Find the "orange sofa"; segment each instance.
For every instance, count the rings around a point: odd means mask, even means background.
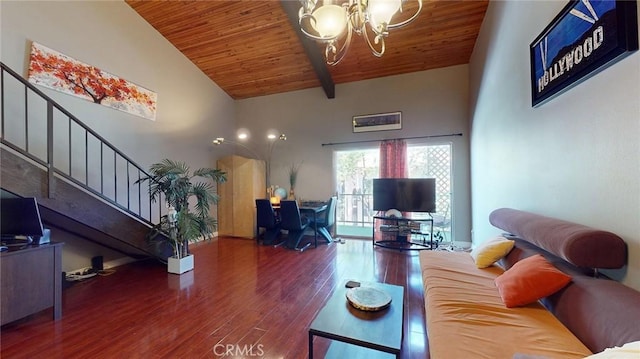
[[[582,358],[610,347],[640,340],[640,293],[615,281],[604,278],[590,264],[597,263],[597,268],[618,268],[626,264],[626,245],[617,235],[577,224],[512,209],[498,209],[491,214],[490,223],[508,232],[507,236],[515,240],[515,247],[499,264],[479,270],[468,252],[424,251],[420,253],[420,264],[422,272],[430,359],[468,358],[506,359],[517,358]],[[532,304],[515,308],[506,308],[493,280],[519,261],[537,253],[541,254],[557,268],[573,277],[569,285],[554,294]],[[594,242],[597,249],[602,253],[594,253]]]

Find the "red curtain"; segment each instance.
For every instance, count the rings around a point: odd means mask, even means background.
[[[404,140],[393,139],[395,140],[385,140],[380,143],[380,174],[379,178],[408,178],[408,173],[406,165],[407,151],[407,146]],[[377,227],[374,233],[381,233]],[[407,213],[402,213],[402,217],[406,217]],[[390,224],[391,222],[383,221],[386,224]],[[381,221],[378,221],[377,224],[380,225]]]
[[[407,178],[408,174],[406,165],[407,151],[407,146],[404,140],[395,139],[393,140],[385,140],[380,143],[380,178]]]

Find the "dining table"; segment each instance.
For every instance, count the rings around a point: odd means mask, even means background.
[[[313,216],[314,239],[314,245],[317,249],[317,236],[318,238],[317,225],[318,215],[327,209],[328,203],[321,201],[304,201],[299,203],[299,210],[302,215],[306,215],[306,217]]]

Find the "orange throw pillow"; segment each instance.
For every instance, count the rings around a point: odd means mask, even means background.
[[[499,291],[501,297],[506,306],[510,308],[526,305],[556,292],[564,287],[571,281],[571,277],[559,270],[545,259],[542,255],[537,254],[519,261],[509,269],[495,279],[495,283]]]

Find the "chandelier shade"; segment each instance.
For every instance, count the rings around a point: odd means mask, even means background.
[[[364,38],[373,55],[380,57],[385,53],[385,38],[389,35],[389,30],[405,26],[414,20],[422,10],[422,0],[301,0],[302,5],[298,15],[301,32],[306,36],[325,45],[325,62],[330,65],[336,65],[345,57],[351,41],[353,32]],[[409,1],[417,3],[415,13],[401,21],[395,23],[391,22],[396,14],[403,12],[403,4]]]
[[[371,18],[371,22],[375,27],[376,29],[381,30],[383,26],[389,25],[394,14],[401,9],[401,0],[369,0],[369,11]]]
[[[347,27],[347,14],[344,8],[338,5],[326,5],[318,8],[312,13],[312,18],[315,20],[312,25],[314,29],[318,32],[319,36],[324,39],[334,39],[344,32]]]

